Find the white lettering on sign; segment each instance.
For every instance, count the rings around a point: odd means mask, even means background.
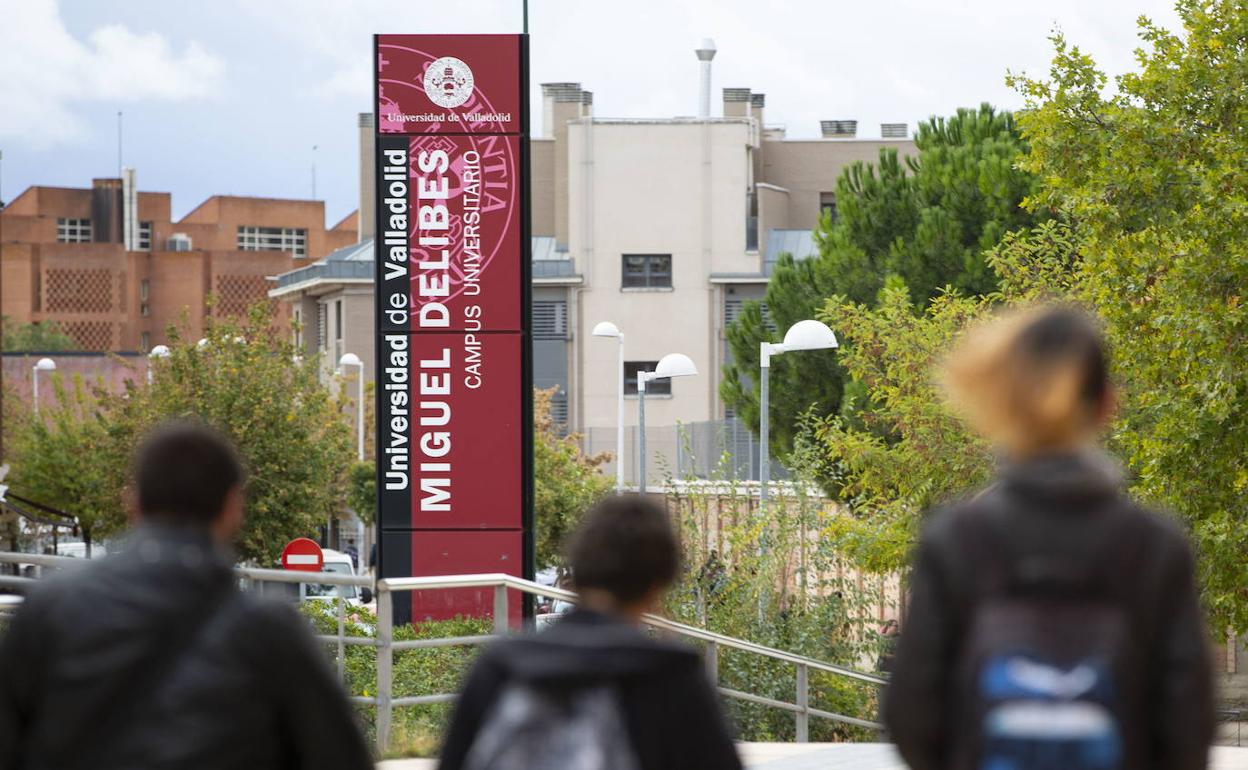
[[[417,177],[417,220],[418,242],[420,247],[434,250],[440,257],[419,261],[418,266],[423,272],[418,278],[416,290],[420,305],[418,313],[418,329],[446,329],[450,323],[450,314],[445,304],[439,299],[449,296],[451,279],[450,268],[451,258],[449,229],[450,215],[446,202],[449,197],[449,180],[446,175],[450,165],[450,158],[445,150],[421,151],[417,155],[417,168],[421,174]]]
[[[451,463],[442,459],[448,455],[452,447],[451,430],[438,430],[447,427],[451,419],[451,404],[443,398],[451,394],[451,348],[443,348],[438,358],[420,359],[417,381],[419,424],[423,431],[417,443],[421,452],[420,511],[449,512],[452,504],[451,479]]]

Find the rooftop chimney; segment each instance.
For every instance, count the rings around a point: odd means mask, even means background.
[[[756,122],[758,131],[761,133],[764,127],[764,119],[763,119],[765,103],[765,95],[760,93],[752,93],[750,99],[750,113]]]
[[[852,138],[856,136],[857,126],[857,120],[825,120],[820,122],[821,128],[821,133],[823,138]]]
[[[556,107],[556,105],[579,104],[586,103],[581,84],[576,82],[554,82],[541,84],[543,100],[543,120],[542,129],[544,138],[553,138],[563,127],[567,120],[574,119],[581,116],[582,111],[578,109],[572,110],[566,107]],[[592,97],[587,104],[592,104]]]
[[[698,118],[710,118],[711,82],[711,73],[712,61],[717,51],[714,41],[706,37],[695,52],[700,63],[700,76],[699,95]]]
[[[904,139],[908,137],[908,127],[906,123],[883,123],[881,126],[881,134],[882,138],[899,138]]]
[[[749,117],[751,109],[751,93],[749,88],[723,88],[723,114],[724,118],[733,117]]]

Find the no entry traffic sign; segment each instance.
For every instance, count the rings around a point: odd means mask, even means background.
[[[324,562],[324,557],[321,547],[313,540],[306,538],[297,538],[288,543],[281,555],[281,563],[283,568],[289,570],[315,572],[321,572]]]

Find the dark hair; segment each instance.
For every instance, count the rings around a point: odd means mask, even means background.
[[[220,516],[229,492],[243,483],[244,471],[232,444],[220,433],[205,425],[187,421],[173,421],[158,426],[146,436],[135,455],[133,476],[137,489],[137,505],[143,517],[187,523],[208,524]]]
[[[680,567],[679,547],[668,514],[663,507],[638,495],[630,494],[609,497],[595,505],[572,537],[568,549],[568,559],[573,581],[578,590],[593,588],[604,590],[621,603],[635,602],[654,589],[667,587],[675,581]]]
[[[1086,405],[1098,406],[1104,398],[1109,382],[1106,352],[1100,331],[1093,320],[1075,308],[1067,306],[1055,306],[1040,314],[1022,329],[1018,337],[1018,344],[1024,354],[1039,362],[1054,362],[1064,359],[1075,362],[1082,370],[1082,380],[1079,384],[1079,396]]]

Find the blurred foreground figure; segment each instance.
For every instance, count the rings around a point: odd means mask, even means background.
[[[678,546],[665,510],[635,495],[608,498],[589,513],[569,548],[569,562],[580,605],[543,633],[506,640],[487,650],[472,668],[440,756],[442,770],[671,770],[694,768],[736,770],[741,766],[721,716],[717,698],[696,651],[650,639],[638,627],[643,614],[657,607],[679,570]]]
[[[34,590],[0,643],[0,766],[6,770],[188,768],[255,770],[271,768],[324,768],[362,770],[373,766],[348,704],[305,623],[290,606],[270,605],[236,591],[228,545],[240,529],[243,515],[242,469],[228,442],[206,428],[177,422],[154,432],[140,449],[135,462],[134,532],[126,550],[52,579]]]
[[[1115,404],[1103,342],[1093,322],[1075,310],[1060,307],[1036,310],[997,321],[973,333],[947,366],[947,383],[954,401],[984,435],[998,444],[1004,458],[997,483],[973,499],[933,515],[925,526],[914,563],[911,604],[884,704],[885,721],[904,758],[914,770],[956,769],[1015,770],[1195,769],[1205,767],[1214,724],[1208,651],[1194,587],[1192,558],[1184,534],[1169,520],[1136,507],[1124,494],[1116,466],[1093,447]]]

